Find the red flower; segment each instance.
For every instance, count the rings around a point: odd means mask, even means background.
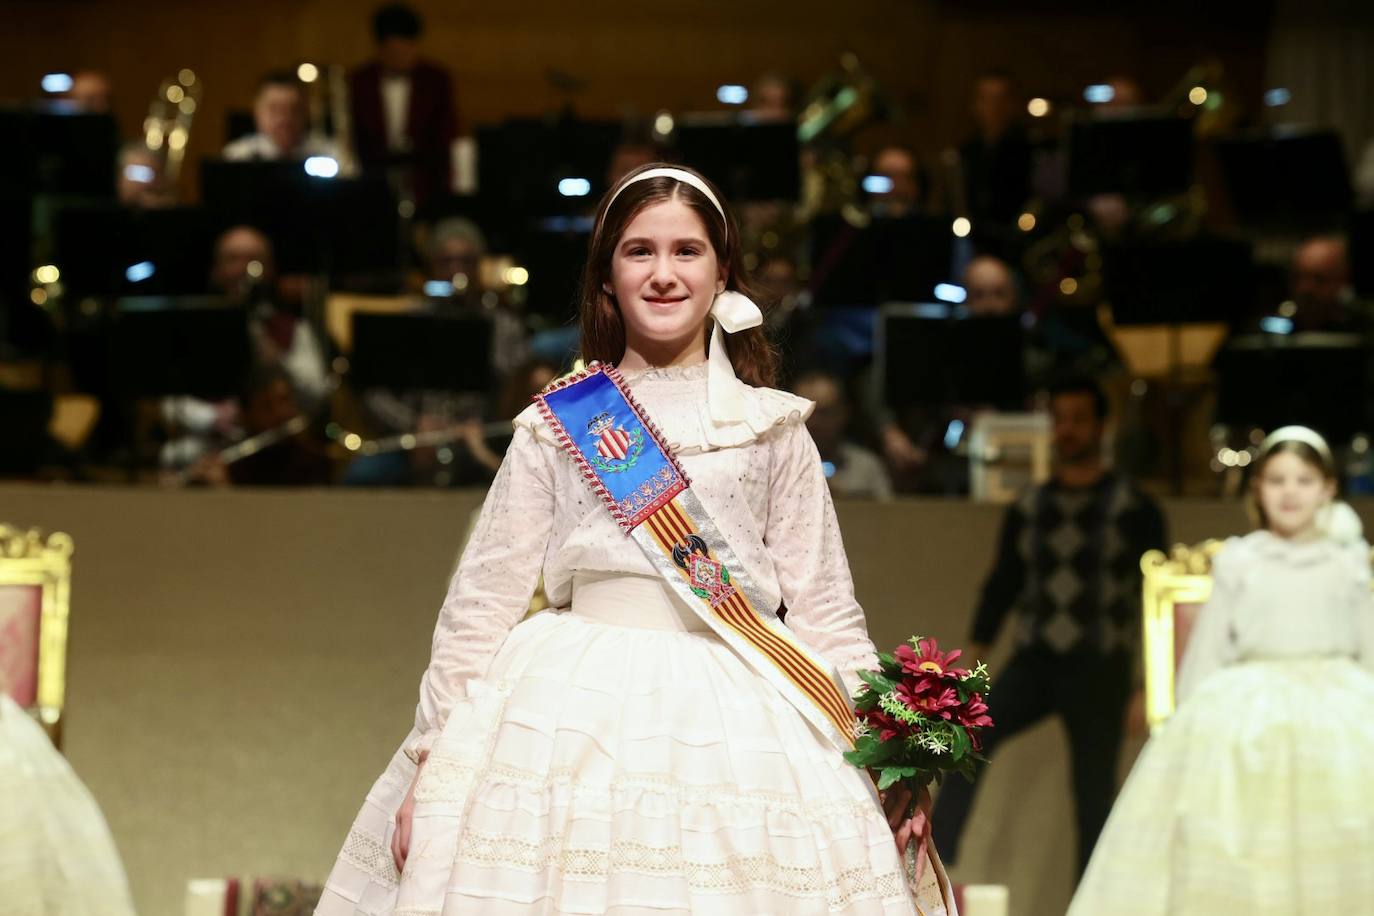
[[[957,714],[957,722],[967,728],[979,728],[992,726],[993,722],[988,713],[987,705],[979,694],[973,694],[966,703],[962,705]]]
[[[914,710],[929,716],[948,720],[954,717],[955,711],[960,705],[957,692],[951,687],[938,687],[934,689],[904,681],[897,686],[896,693],[905,705]]]
[[[880,742],[886,742],[898,737],[905,738],[910,732],[909,726],[900,722],[881,709],[876,708],[865,713],[865,719],[870,728],[877,731]]]
[[[919,652],[908,644],[901,645],[895,651],[894,656],[905,672],[916,677],[949,677],[962,678],[968,674],[966,669],[956,668],[953,664],[962,654],[961,649],[945,653],[940,652],[937,641],[932,638],[925,638],[918,641]]]

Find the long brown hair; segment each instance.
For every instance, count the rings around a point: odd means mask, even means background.
[[[694,170],[652,162],[626,175],[617,186],[625,188],[617,196],[613,188],[600,203],[583,273],[580,306],[580,349],[583,359],[614,363],[622,358],[626,346],[625,325],[617,302],[604,289],[611,280],[611,258],[627,226],[645,207],[675,199],[687,205],[699,216],[720,265],[724,265],[726,288],[753,298],[742,265],[738,224],[731,209],[715,186]],[[771,386],[776,382],[777,356],[761,326],[726,335],[726,347],[737,377],[755,386]],[[690,172],[705,182],[725,210],[724,221],[710,200],[696,188],[670,177],[658,176],[626,185],[641,172],[666,166]],[[701,330],[704,337],[710,325],[709,319]]]

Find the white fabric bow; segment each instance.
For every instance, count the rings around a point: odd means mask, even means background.
[[[708,398],[711,417],[716,422],[737,422],[744,420],[746,406],[725,344],[725,333],[734,333],[761,325],[763,321],[762,312],[754,302],[741,293],[728,290],[717,294],[709,312],[714,321],[708,357]]]

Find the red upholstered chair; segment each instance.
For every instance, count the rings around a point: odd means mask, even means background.
[[[294,879],[276,878],[258,878],[254,884],[249,916],[312,916],[323,890],[321,884]]]
[[[67,630],[70,602],[72,539],[66,534],[54,533],[45,537],[36,530],[22,530],[0,523],[0,687],[41,722],[56,745],[60,746],[62,713],[64,704]]]
[[[1143,587],[1142,599],[1146,718],[1152,731],[1158,728],[1175,709],[1175,677],[1197,614],[1212,592],[1211,562],[1223,542],[1210,540],[1196,546],[1177,545],[1168,556],[1161,551],[1150,551],[1142,557]]]

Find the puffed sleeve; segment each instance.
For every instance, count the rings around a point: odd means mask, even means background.
[[[406,755],[416,762],[426,755],[440,732],[455,701],[464,697],[467,680],[481,678],[510,630],[522,619],[537,583],[552,526],[554,497],[552,446],[541,443],[534,435],[532,415],[528,412],[516,420],[514,436],[490,489],[442,604],[432,642],[431,659],[421,681],[415,723],[415,737],[405,747]]]
[[[1371,553],[1369,544],[1361,538],[1348,546],[1347,553],[1349,566],[1352,571],[1352,597],[1354,624],[1356,641],[1355,656],[1358,662],[1367,669],[1374,671],[1374,594],[1371,590]]]
[[[807,644],[836,666],[852,695],[862,684],[855,671],[877,667],[876,654],[866,628],[864,613],[855,598],[851,574],[819,453],[804,424],[794,417],[770,437],[771,457],[769,506],[764,542],[774,565],[787,611],[785,623]]]
[[[1176,702],[1182,704],[1205,678],[1215,671],[1235,661],[1238,656],[1234,630],[1234,615],[1239,594],[1241,573],[1245,560],[1244,541],[1232,538],[1213,559],[1212,573],[1213,587],[1211,596],[1199,611],[1185,649],[1175,685]]]

